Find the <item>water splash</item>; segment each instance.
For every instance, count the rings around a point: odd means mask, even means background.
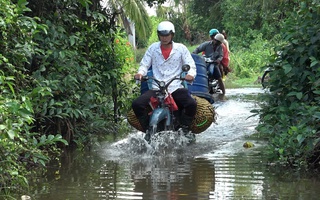
[[[108,159],[115,160],[126,158],[126,159],[131,158],[139,157],[139,158],[143,157],[162,156],[175,156],[182,152],[186,150],[186,148],[190,145],[188,139],[179,131],[164,131],[156,134],[151,137],[150,144],[144,138],[144,133],[140,132],[136,132],[131,134],[126,138],[111,144],[107,143],[102,146],[102,156]]]

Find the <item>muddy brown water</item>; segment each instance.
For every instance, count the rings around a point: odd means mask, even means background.
[[[213,125],[204,132],[196,136],[196,144],[187,145],[184,138],[176,134],[164,133],[149,145],[143,139],[143,132],[133,132],[126,138],[116,142],[103,144],[90,152],[75,152],[65,155],[60,166],[49,166],[46,174],[38,177],[31,183],[29,194],[33,200],[97,200],[120,199],[179,200],[234,199],[297,199],[301,200],[320,199],[318,192],[320,185],[320,179],[319,174],[294,172],[287,170],[277,170],[270,167],[261,153],[266,142],[247,138],[254,133],[258,121],[258,117],[247,118],[251,115],[250,110],[258,107],[256,96],[265,91],[258,88],[244,88],[240,89],[227,89],[228,101],[213,103],[218,114],[217,123]],[[255,146],[251,148],[243,148],[244,142],[252,142]]]

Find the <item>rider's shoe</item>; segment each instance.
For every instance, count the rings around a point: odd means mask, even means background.
[[[149,130],[149,120],[148,116],[142,116],[138,118],[140,124],[142,128],[145,132],[146,133],[144,137],[145,141],[146,140],[149,144],[150,142],[151,137],[148,128]]]
[[[182,114],[181,117],[181,126],[180,124],[183,133],[185,137],[189,140],[188,143],[192,143],[195,142],[195,136],[190,130],[190,125],[192,124],[193,118],[193,117],[188,116],[184,114]]]
[[[190,133],[185,133],[184,135],[188,140],[188,142],[189,144],[194,143],[196,142],[196,138],[194,133],[188,132]]]
[[[186,138],[188,139],[188,143],[191,144],[189,143],[194,143],[196,140],[195,134],[190,131],[188,126],[184,125],[181,125],[181,130]]]
[[[139,117],[138,120],[142,128],[145,132],[148,130],[149,124],[149,117],[146,115],[142,115],[144,116]]]

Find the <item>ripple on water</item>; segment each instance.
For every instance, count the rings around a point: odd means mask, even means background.
[[[263,192],[265,183],[265,173],[264,175],[265,168],[264,162],[258,150],[255,150],[263,145],[255,141],[255,147],[250,149],[246,149],[242,147],[244,140],[238,140],[222,146],[215,151],[200,156],[213,161],[215,172],[215,191],[211,192],[211,199],[263,199]]]

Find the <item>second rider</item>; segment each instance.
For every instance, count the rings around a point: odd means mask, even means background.
[[[218,40],[221,38],[221,35],[217,29],[212,29],[209,31],[209,35],[212,41],[208,41],[204,42],[197,47],[193,52],[194,54],[198,54],[199,53],[204,52],[205,56],[205,57],[210,58],[214,61],[214,65],[212,62],[209,66],[207,66],[210,76],[214,76],[212,77],[217,80],[220,88],[222,92],[222,96],[220,98],[223,100],[225,96],[225,87],[222,78],[222,74],[219,67],[223,58],[223,50],[221,45],[221,41]]]

